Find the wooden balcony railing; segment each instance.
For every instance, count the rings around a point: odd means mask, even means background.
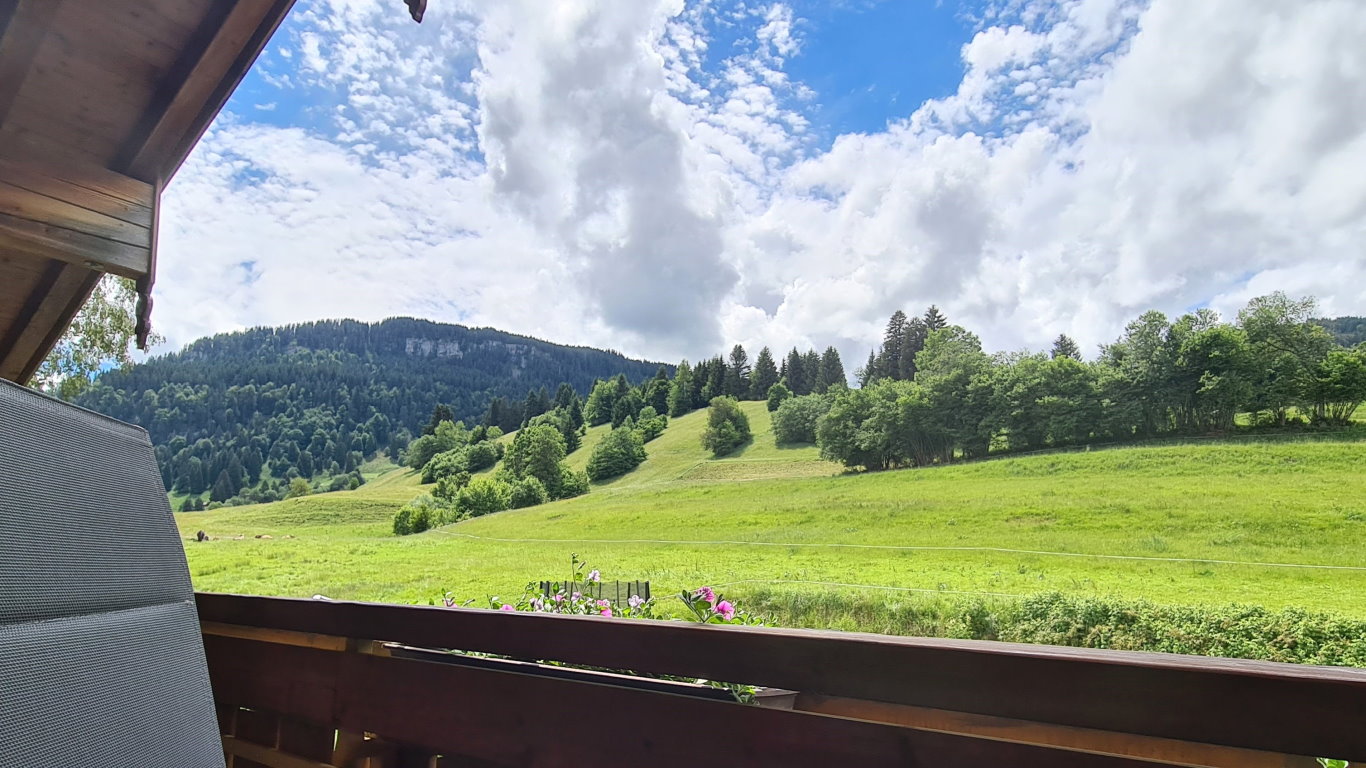
[[[1019,766],[1314,766],[1314,755],[1366,762],[1366,671],[1184,656],[825,632],[222,595],[200,594],[198,602],[210,670],[232,768],[527,766]],[[528,663],[547,660],[620,670],[739,682],[794,691],[785,709],[717,701],[709,689]],[[415,649],[459,649],[524,661],[469,661]]]

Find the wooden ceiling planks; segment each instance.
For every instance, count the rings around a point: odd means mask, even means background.
[[[182,163],[292,6],[294,0],[0,0],[0,377],[24,382],[33,372],[105,272],[135,279],[144,295],[150,290],[155,261],[157,191]]]

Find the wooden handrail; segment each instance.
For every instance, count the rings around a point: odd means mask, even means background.
[[[944,765],[1043,766],[1055,768],[1152,768],[1147,761],[788,710],[779,710],[615,686],[369,654],[341,652],[207,634],[205,648],[216,699],[221,707],[245,707],[354,732],[373,732],[396,744],[457,758],[454,765],[541,766],[666,766],[727,765],[791,767]]]
[[[1366,670],[1144,653],[767,628],[749,628],[363,603],[199,594],[199,612],[203,621],[492,653],[523,659],[545,659],[612,668],[723,680],[790,689],[809,694],[888,703],[1294,755],[1321,755],[1366,762]]]

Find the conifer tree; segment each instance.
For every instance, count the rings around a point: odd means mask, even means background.
[[[820,378],[821,357],[813,348],[802,354],[802,366],[805,377],[805,391],[798,393],[805,395],[814,393],[819,386]]]
[[[897,374],[894,378],[901,380],[913,380],[916,373],[916,356],[924,347],[926,338],[928,334],[928,327],[923,318],[916,317],[909,320],[906,327],[906,332],[902,350],[898,365]]]
[[[926,312],[923,318],[928,332],[932,332],[941,330],[948,326],[947,320],[940,311],[936,305],[931,305]]]
[[[833,346],[828,346],[821,357],[818,392],[824,393],[835,387],[847,386],[847,380],[843,365],[837,349]]]
[[[809,394],[810,387],[802,356],[795,347],[787,355],[785,363],[785,369],[782,377],[786,382],[788,389],[795,394]]]
[[[731,350],[726,368],[725,389],[724,394],[739,399],[747,398],[750,393],[750,368],[747,354],[742,345],[736,344]]]
[[[1056,359],[1065,357],[1080,361],[1081,359],[1081,352],[1076,342],[1065,334],[1060,334],[1054,342],[1051,352],[1051,358]]]
[[[902,351],[906,338],[907,318],[904,312],[897,309],[890,317],[885,330],[881,349],[876,362],[874,379],[885,378],[893,379],[898,378]]]
[[[877,360],[874,352],[870,350],[869,356],[866,364],[856,370],[856,377],[858,380],[860,388],[866,387],[876,379],[876,372]]]
[[[765,345],[757,356],[751,376],[751,385],[748,399],[755,400],[762,400],[768,398],[768,392],[779,380],[780,376],[770,349]]]
[[[449,406],[442,404],[437,404],[434,408],[430,418],[427,424],[423,429],[422,434],[427,435],[433,434],[438,424],[442,421],[455,421],[455,418]]]
[[[693,371],[688,361],[684,359],[679,364],[669,390],[667,414],[671,417],[676,417],[684,415],[692,410],[692,383]]]

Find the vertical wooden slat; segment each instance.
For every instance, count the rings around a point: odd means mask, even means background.
[[[280,726],[280,717],[272,713],[260,710],[242,709],[237,712],[235,738],[272,748],[279,746]],[[265,765],[238,757],[233,768],[271,768]]]
[[[328,727],[291,719],[280,718],[277,746],[283,751],[296,756],[324,762],[330,761],[333,757],[336,740],[336,731]]]

